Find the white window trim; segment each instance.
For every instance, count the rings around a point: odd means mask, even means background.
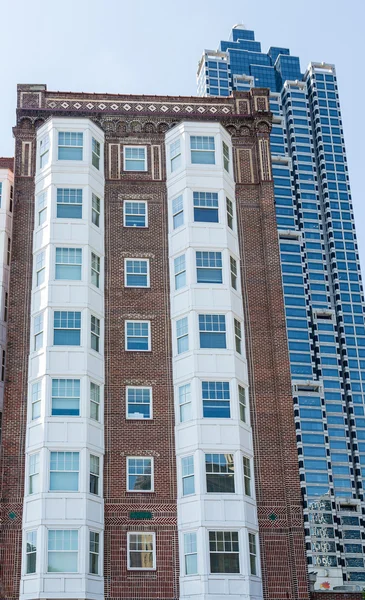
[[[80,539],[81,527],[76,527],[68,526],[66,521],[63,526],[47,526],[46,529],[47,533],[46,538],[46,557],[45,574],[53,573],[52,571],[48,571],[49,547],[49,530],[56,531],[54,530],[63,531],[69,531],[74,530],[78,531],[78,539],[77,562],[77,571],[63,571],[55,574],[58,575],[64,573],[70,573],[75,575],[80,573]],[[53,552],[63,552],[58,550],[57,550]],[[77,552],[72,550],[69,552]]]
[[[143,200],[124,200],[123,205],[123,226],[127,228],[134,229],[139,229],[148,228],[148,205],[147,201]],[[145,225],[142,227],[136,227],[132,225],[127,225],[126,222],[126,203],[141,203],[145,204],[146,209],[145,212]]]
[[[247,545],[248,567],[248,571],[249,577],[260,578],[261,574],[260,567],[260,553],[259,544],[258,531],[254,531],[249,529],[247,531]],[[255,558],[256,574],[252,574],[251,571],[250,557],[251,557],[249,542],[249,534],[253,535],[255,539],[255,549],[256,551]]]
[[[148,493],[152,493],[155,491],[154,488],[154,457],[150,456],[126,456],[126,491],[130,493],[144,494]],[[151,490],[133,490],[129,489],[129,459],[146,459],[151,460]]]
[[[184,530],[182,533],[182,540],[181,544],[182,552],[182,558],[181,562],[183,575],[185,577],[196,577],[199,573],[199,541],[198,530]],[[196,538],[196,553],[187,553],[185,551],[185,534],[195,534]],[[186,571],[186,556],[194,555],[196,554],[197,558],[197,573],[193,573],[189,574]]]
[[[130,319],[125,321],[125,351],[130,352],[150,352],[151,350],[151,322],[147,320]],[[147,323],[148,325],[148,347],[146,350],[138,349],[128,349],[127,346],[127,324],[130,323]]]
[[[220,579],[223,577],[235,578],[242,577],[242,556],[241,558],[242,551],[245,546],[242,542],[241,530],[233,526],[223,528],[218,526],[210,526],[206,528],[206,540],[207,564],[209,569],[208,573],[210,577],[216,577]],[[238,554],[239,562],[239,573],[211,573],[210,557],[211,553],[210,554],[209,535],[210,532],[231,532],[238,533],[238,542],[239,548],[238,553],[229,553],[232,554]],[[248,548],[247,546],[248,558],[249,562],[249,555]],[[248,535],[247,537],[247,545],[248,543]],[[251,571],[248,569],[248,573]]]
[[[41,493],[42,489],[41,488],[41,479],[40,475],[41,463],[41,453],[39,449],[38,451],[30,453],[27,458],[27,495],[32,496]],[[31,457],[36,455],[39,455],[38,466],[38,471],[32,474],[30,472],[30,461]],[[36,492],[31,492],[30,489],[30,483],[31,479],[30,478],[35,475],[38,475],[38,491]]]
[[[123,148],[123,171],[128,173],[129,172],[135,173],[142,172],[147,172],[148,170],[148,164],[147,146],[145,145],[140,145],[137,144],[133,145],[124,145]],[[144,148],[145,152],[144,167],[144,169],[135,171],[136,170],[127,170],[126,167],[126,154],[125,150],[131,148],[137,148],[139,149]],[[135,159],[127,159],[130,160],[137,160]]]
[[[156,566],[156,533],[151,531],[134,531],[132,532],[127,532],[127,570],[134,571],[155,571],[157,567]],[[133,567],[130,566],[130,536],[135,534],[146,535],[152,535],[153,544],[153,548],[152,552],[153,556],[153,567],[149,568],[145,568]]]
[[[138,421],[144,421],[153,420],[153,391],[152,387],[148,386],[126,386],[126,392],[125,396],[126,404],[126,418],[127,420]],[[130,389],[148,389],[150,392],[150,417],[148,418],[144,418],[140,419],[133,417],[128,416],[128,390]]]
[[[126,288],[133,288],[146,289],[150,288],[150,262],[149,258],[145,258],[129,257],[124,259],[124,284]],[[147,263],[147,286],[128,285],[127,282],[127,261],[146,261]]]
[[[83,482],[82,478],[81,449],[72,449],[66,448],[53,448],[48,451],[47,463],[47,467],[48,485],[47,493],[52,494],[76,494],[82,492],[82,486]],[[51,454],[52,452],[57,453],[64,453],[68,452],[73,453],[79,453],[79,471],[52,471],[58,473],[64,472],[65,473],[78,473],[78,490],[66,490],[68,491],[60,490],[51,490]]]
[[[24,563],[23,561],[24,567],[24,576],[28,577],[29,576],[36,576],[38,571],[38,564],[37,564],[39,559],[38,556],[38,542],[39,538],[38,531],[38,527],[33,528],[29,529],[23,531],[23,541],[24,539],[23,549]],[[32,532],[36,532],[36,552],[35,550],[36,558],[36,567],[35,572],[28,572],[27,569],[27,558],[29,554],[33,554],[27,552],[27,538],[29,533],[34,533]]]
[[[57,162],[65,163],[70,162],[70,163],[77,162],[81,162],[85,160],[85,154],[84,150],[85,146],[85,130],[75,129],[70,128],[66,129],[65,128],[59,129],[58,127],[55,131],[55,135],[57,154]],[[69,146],[59,144],[59,133],[74,133],[83,135],[83,141],[82,146]],[[73,159],[59,159],[59,147],[64,148],[82,148],[82,158],[77,160]]]
[[[88,539],[88,574],[92,577],[98,577],[102,576],[102,560],[103,546],[102,542],[103,536],[103,532],[94,528],[89,527],[88,530],[89,534]],[[98,558],[97,563],[98,569],[98,573],[90,573],[90,555],[95,553],[90,552],[90,533],[99,534],[99,551],[97,555]]]
[[[88,416],[93,422],[101,424],[103,420],[102,409],[102,385],[98,382],[94,381],[93,379],[89,379],[88,384]],[[91,382],[99,388],[99,403],[94,402],[91,398]],[[97,420],[92,417],[91,416],[91,408],[92,404],[97,404],[98,406],[98,413],[99,419]],[[81,408],[80,406],[80,417],[81,415]]]

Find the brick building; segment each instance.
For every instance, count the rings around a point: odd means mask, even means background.
[[[304,599],[309,597],[284,310],[269,145],[271,122],[267,89],[254,89],[226,98],[130,96],[51,92],[42,85],[19,85],[18,90],[11,269],[1,471],[0,597],[8,599],[140,599],[151,600],[247,598]]]

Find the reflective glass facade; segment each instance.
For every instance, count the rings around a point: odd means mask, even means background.
[[[309,571],[316,576],[315,590],[357,585],[363,588],[365,580],[363,537],[365,538],[363,514],[365,510],[362,477],[365,473],[365,340],[363,287],[361,277],[335,68],[323,63],[311,63],[305,73],[301,73],[299,58],[291,56],[287,48],[272,47],[264,54],[252,31],[236,26],[229,41],[222,41],[217,51],[206,51],[199,65],[198,78],[198,95],[228,95],[234,90],[241,91],[256,87],[269,87],[271,91],[270,104],[273,115],[271,146],[276,209],[292,381],[295,423],[297,434],[299,469],[304,504],[306,543]]]

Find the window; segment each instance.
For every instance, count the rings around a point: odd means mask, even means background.
[[[236,319],[234,319],[235,342],[235,347],[236,351],[240,354],[242,354],[242,338],[241,323]]]
[[[51,412],[52,416],[80,416],[80,379],[52,379],[52,407]]]
[[[49,137],[47,134],[40,142],[40,168],[43,168],[48,162],[49,158],[49,154],[50,144]]]
[[[41,383],[40,381],[33,384],[32,385],[32,389],[31,396],[32,402],[31,417],[33,421],[41,416]]]
[[[99,573],[99,532],[90,531],[89,542],[89,573],[92,574],[98,575]]]
[[[82,248],[56,248],[56,267],[55,276],[56,280],[81,280],[82,258]]]
[[[151,570],[155,569],[155,533],[128,533],[128,570]]]
[[[34,318],[34,350],[36,351],[40,350],[43,346],[43,313]]]
[[[1,381],[4,381],[5,379],[5,368],[6,356],[6,352],[4,349],[2,352],[2,357],[1,374]],[[0,440],[1,442],[1,437]],[[1,425],[1,421],[0,423]]]
[[[94,455],[90,455],[90,474],[89,489],[90,493],[95,495],[99,495],[99,488],[100,466],[100,458]]]
[[[218,284],[222,283],[222,252],[207,252],[197,251],[196,254],[197,278],[197,283],[214,283]]]
[[[210,136],[190,136],[191,158],[191,162],[194,164],[215,164],[215,144],[214,137]]]
[[[2,182],[0,182],[0,206],[1,208],[2,196]]]
[[[9,204],[9,212],[13,213],[13,205],[14,193],[14,189],[12,185],[10,187]]]
[[[100,401],[100,386],[92,382],[90,382],[90,418],[95,419],[93,420],[99,421]]]
[[[144,457],[127,457],[127,491],[132,492],[149,492],[153,491],[153,459]]]
[[[193,455],[185,457],[181,458],[182,474],[182,492],[183,496],[189,495],[195,493],[194,468],[194,456]]]
[[[251,496],[251,470],[250,459],[244,456],[243,459],[243,463],[244,485],[244,491],[245,495],[250,496]]]
[[[124,227],[147,227],[147,206],[146,202],[124,202]]]
[[[199,326],[200,348],[226,348],[226,330],[225,315],[199,315]]]
[[[173,223],[173,229],[176,229],[184,224],[183,198],[182,194],[172,201]]]
[[[237,290],[237,263],[235,259],[231,256],[230,257],[230,267],[231,281],[231,285],[233,289]]]
[[[179,404],[179,408],[180,422],[184,422],[190,420],[192,417],[191,393],[191,383],[180,386],[178,389]]]
[[[249,533],[249,543],[250,565],[250,571],[251,575],[257,575],[257,555],[256,542],[256,538],[255,534]]]
[[[26,574],[36,573],[36,562],[37,540],[37,530],[26,532]]]
[[[240,573],[239,556],[239,549],[238,532],[222,531],[209,531],[210,573]]]
[[[225,170],[229,173],[230,156],[229,152],[229,148],[227,144],[223,141],[222,143],[223,149],[223,165]]]
[[[99,288],[100,282],[100,257],[96,255],[96,254],[92,252],[91,255],[91,283],[97,287],[98,288]]]
[[[58,188],[57,191],[57,218],[63,218],[67,219],[71,218],[80,219],[82,218],[82,189]]]
[[[205,457],[207,493],[235,493],[234,470],[234,462],[232,454],[206,454]]]
[[[39,466],[40,458],[39,453],[34,453],[29,456],[29,495],[34,494],[39,492]]]
[[[79,485],[79,452],[50,452],[50,491],[78,491]]]
[[[99,227],[100,223],[100,198],[98,197],[93,193],[92,194],[92,222],[95,226]]]
[[[5,292],[4,295],[4,322],[7,322],[8,312],[8,292]]]
[[[197,537],[195,532],[184,533],[184,551],[185,573],[187,575],[194,575],[198,573],[197,562]]]
[[[152,388],[136,387],[126,387],[127,405],[127,419],[152,419]]]
[[[149,287],[149,263],[148,259],[125,259],[125,283],[126,287]]]
[[[188,319],[189,318],[185,317],[175,322],[176,324],[177,348],[177,353],[180,354],[189,350],[188,329]]]
[[[78,572],[78,530],[48,530],[48,572]]]
[[[10,266],[11,254],[11,240],[12,239],[8,238],[7,247],[7,265]]]
[[[134,147],[130,146],[124,146],[124,171],[147,171],[146,147],[142,147],[138,146]]]
[[[173,172],[178,169],[181,165],[181,148],[180,139],[178,139],[170,145],[170,156],[171,172]]]
[[[146,322],[144,321],[140,322],[136,321],[126,321],[126,350],[133,351],[150,351],[150,322]]]
[[[95,168],[99,170],[100,168],[100,144],[93,136],[92,139],[92,164]]]
[[[78,346],[80,345],[81,331],[81,312],[75,311],[54,311],[54,345],[63,345]]]
[[[47,195],[45,192],[38,196],[38,203],[37,201],[38,207],[38,226],[40,226],[46,221],[47,215]]]
[[[175,290],[178,290],[186,285],[186,265],[185,254],[182,254],[174,259],[174,266],[175,286]]]
[[[58,160],[83,160],[83,133],[69,132],[58,132]]]
[[[99,352],[100,342],[100,320],[94,316],[92,314],[91,316],[91,348],[97,352]]]
[[[202,385],[203,411],[203,418],[230,418],[230,395],[229,382],[204,382],[203,380]]]
[[[244,422],[246,422],[246,389],[239,385],[238,386],[239,404],[240,420]]]
[[[219,223],[218,200],[218,193],[214,192],[193,192],[194,220],[194,222],[212,222]]]
[[[233,204],[231,200],[227,198],[226,199],[226,204],[227,220],[227,224],[229,228],[233,230],[233,215],[234,217],[233,208]]]
[[[44,283],[45,279],[45,252],[40,252],[36,257],[36,285],[37,287],[43,283]]]

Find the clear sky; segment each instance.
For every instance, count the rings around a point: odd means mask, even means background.
[[[363,185],[365,129],[364,43],[365,0],[185,0],[178,2],[170,0],[43,0],[0,0],[1,18],[0,45],[1,68],[0,121],[0,157],[13,155],[12,127],[15,123],[16,83],[45,83],[50,90],[95,92],[188,95],[196,94],[196,68],[203,49],[216,49],[221,39],[227,39],[232,25],[242,23],[255,32],[264,52],[272,45],[289,47],[292,54],[300,57],[303,71],[310,61],[326,61],[336,64],[357,229],[363,273],[365,277],[365,209]]]

